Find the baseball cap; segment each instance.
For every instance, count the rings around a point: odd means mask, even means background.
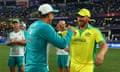
[[[22,27],[25,27],[27,25],[23,23],[19,25]]]
[[[18,23],[18,21],[12,21],[12,24],[14,24]]]
[[[50,12],[56,13],[60,11],[56,9],[52,9],[54,8],[49,4],[43,4],[39,6],[38,11],[40,11],[42,15],[48,14]]]
[[[18,19],[14,19],[13,22],[20,22],[20,20]]]
[[[91,17],[91,14],[89,10],[85,8],[84,8],[80,9],[80,10],[77,14],[77,15],[82,16],[86,16]]]

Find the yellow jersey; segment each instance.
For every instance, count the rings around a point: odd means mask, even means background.
[[[88,24],[88,25],[87,29],[83,30],[78,29],[80,28],[75,28],[75,31],[73,36],[72,37],[70,45],[70,53],[71,63],[78,64],[83,63],[81,64],[86,63],[94,63],[95,54],[96,50],[95,52],[96,48],[96,44],[102,42],[104,42],[105,41],[103,37],[101,32],[96,28]]]

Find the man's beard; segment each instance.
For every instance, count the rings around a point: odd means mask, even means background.
[[[79,21],[78,25],[81,27],[84,27],[86,25],[84,23],[80,23]]]
[[[78,23],[80,27],[82,27],[86,26],[87,22],[81,21],[83,22],[80,22]]]

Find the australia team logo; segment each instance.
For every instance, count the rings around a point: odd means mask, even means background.
[[[91,33],[87,32],[86,31],[85,36],[90,37],[91,35]]]

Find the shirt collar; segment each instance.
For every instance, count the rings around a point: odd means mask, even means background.
[[[93,28],[93,26],[89,24],[88,23],[87,29],[89,29]],[[79,26],[75,27],[78,28],[79,28]]]
[[[93,28],[93,26],[89,24],[88,23],[87,29],[89,29]]]

